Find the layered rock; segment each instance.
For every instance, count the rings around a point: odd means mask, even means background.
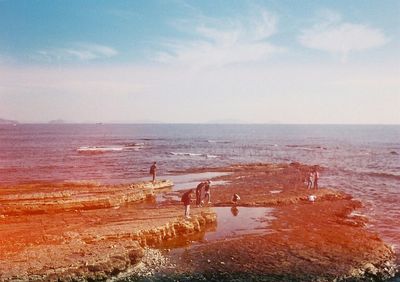
[[[150,182],[144,182],[122,185],[102,185],[94,183],[45,183],[20,185],[13,187],[6,187],[2,189],[1,196],[1,213],[4,215],[35,214],[68,211],[107,208],[117,207],[131,202],[135,202],[143,200],[152,196],[156,193],[174,185],[170,180],[159,180],[154,183]]]
[[[52,214],[39,214],[27,216],[8,216],[2,219],[0,234],[0,281],[23,280],[56,280],[60,281],[83,280],[102,280],[127,270],[141,261],[145,247],[156,247],[171,240],[193,234],[205,229],[207,224],[215,222],[215,214],[211,211],[206,209],[196,212],[189,221],[182,217],[182,208],[174,206],[166,207],[151,207],[146,203],[132,205],[127,205],[117,209],[86,210],[77,212],[67,212]]]
[[[291,164],[264,164],[240,165],[206,170],[231,172],[214,180],[226,180],[226,185],[220,186],[212,185],[211,192],[212,205],[229,207],[233,193],[238,193],[241,198],[238,208],[240,213],[241,207],[274,207],[274,219],[268,233],[259,233],[210,242],[202,240],[207,229],[215,226],[217,218],[211,206],[191,209],[193,214],[190,220],[184,220],[182,204],[173,197],[161,203],[155,201],[154,194],[168,191],[169,182],[103,186],[92,183],[36,184],[0,189],[0,281],[23,280],[58,280],[62,281],[85,280],[103,280],[124,272],[127,281],[141,277],[152,280],[230,280],[245,281],[249,280],[284,281],[367,281],[382,280],[394,275],[396,267],[394,263],[395,253],[377,235],[364,227],[368,221],[365,217],[354,215],[353,211],[362,207],[362,203],[343,193],[332,189],[307,190],[303,182],[311,167],[295,163]],[[152,248],[165,248],[189,246],[192,240],[203,241],[177,256],[173,250],[167,257]],[[315,201],[308,201],[311,194],[317,197]],[[206,171],[199,169],[189,173]]]

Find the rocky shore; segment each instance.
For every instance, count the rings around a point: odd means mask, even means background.
[[[166,201],[156,202],[156,194],[179,194],[170,190],[171,182],[144,183],[104,186],[92,183],[35,184],[4,187],[0,190],[0,281],[88,281],[113,279],[119,281],[194,281],[222,281],[382,281],[395,275],[395,253],[374,233],[364,228],[369,219],[353,211],[362,207],[362,203],[355,200],[349,195],[327,188],[310,191],[305,188],[304,181],[310,167],[297,163],[287,164],[256,164],[191,170],[183,173],[210,172],[226,172],[230,173],[213,179],[224,181],[224,185],[212,185],[212,205],[199,208],[192,207],[192,219],[184,220],[182,204],[174,197],[166,197]],[[238,193],[241,198],[238,209],[245,207],[274,207],[274,218],[269,227],[270,232],[262,232],[209,241],[204,241],[204,235],[219,222],[212,207],[231,207],[230,201],[233,193]],[[313,203],[308,200],[311,193],[317,197]]]

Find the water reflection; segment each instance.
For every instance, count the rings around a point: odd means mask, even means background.
[[[267,233],[272,231],[269,227],[271,222],[276,218],[271,214],[274,212],[274,208],[262,207],[214,207],[213,209],[217,215],[217,223],[215,231],[206,233],[204,239],[210,241],[243,235],[262,233]]]
[[[238,216],[239,212],[239,209],[235,206],[231,208],[231,212],[233,216]]]
[[[272,214],[274,212],[274,208],[260,207],[238,207],[215,207],[211,209],[217,213],[217,222],[207,225],[206,229],[197,233],[184,235],[164,242],[160,245],[157,246],[161,248],[174,249],[171,254],[174,255],[182,253],[182,248],[190,248],[194,244],[204,244],[204,243],[243,235],[272,233],[270,226],[271,222],[276,219]]]

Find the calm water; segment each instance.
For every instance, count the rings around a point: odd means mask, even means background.
[[[257,234],[262,233],[264,234],[273,231],[268,227],[272,221],[276,219],[272,214],[274,210],[273,208],[263,207],[214,207],[213,209],[217,215],[217,225],[215,231],[206,233],[204,239],[207,241],[211,241],[223,239],[229,237],[234,237],[240,235]]]
[[[160,174],[169,174],[173,171],[196,167],[220,166],[242,162],[289,162],[296,161],[309,164],[320,164],[328,168],[321,176],[320,185],[334,187],[350,193],[364,202],[366,206],[363,212],[372,218],[371,227],[379,232],[389,243],[394,244],[400,251],[400,126],[312,125],[16,125],[0,125],[0,183],[17,183],[35,181],[94,180],[105,183],[130,182],[137,178],[147,176],[152,161],[157,160]]]

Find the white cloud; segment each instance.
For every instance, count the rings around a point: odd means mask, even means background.
[[[160,62],[176,65],[190,66],[192,68],[215,67],[222,67],[231,64],[255,62],[264,60],[268,58],[272,55],[284,49],[266,41],[276,32],[277,17],[265,10],[261,10],[255,15],[238,20],[225,20],[223,21],[202,17],[200,22],[194,20],[193,22],[185,21],[186,27],[186,31],[198,38],[197,40],[186,40],[166,41],[163,44],[167,51],[159,53],[156,60]]]
[[[47,49],[39,50],[34,58],[34,59],[39,60],[45,60],[50,62],[57,61],[75,61],[73,60],[84,61],[112,57],[117,55],[118,53],[116,50],[108,46],[91,43],[74,43],[69,46],[62,48],[51,48]]]
[[[384,46],[389,40],[381,30],[367,25],[343,22],[342,23],[340,15],[334,13],[330,13],[330,16],[326,19],[308,29],[304,29],[298,39],[300,43],[306,47],[325,51],[340,54],[343,60],[345,60],[348,54],[353,51],[359,51]]]
[[[290,123],[400,123],[399,106],[399,69],[395,63],[380,66],[373,64],[354,65],[351,62],[345,65],[306,65],[300,64],[251,66],[218,68],[195,71],[182,71],[181,67],[161,66],[78,66],[52,66],[42,67],[0,66],[0,112],[5,117],[10,117],[23,121],[44,121],[60,118],[71,121],[115,121],[156,120],[166,122],[205,122],[209,120],[233,119],[254,122],[266,122],[273,120]]]
[[[249,27],[254,30],[254,37],[255,39],[259,39],[261,40],[271,36],[277,32],[276,26],[277,24],[277,19],[276,17],[265,10],[261,10],[260,13],[260,17],[257,21],[257,17],[253,22],[253,24]]]

